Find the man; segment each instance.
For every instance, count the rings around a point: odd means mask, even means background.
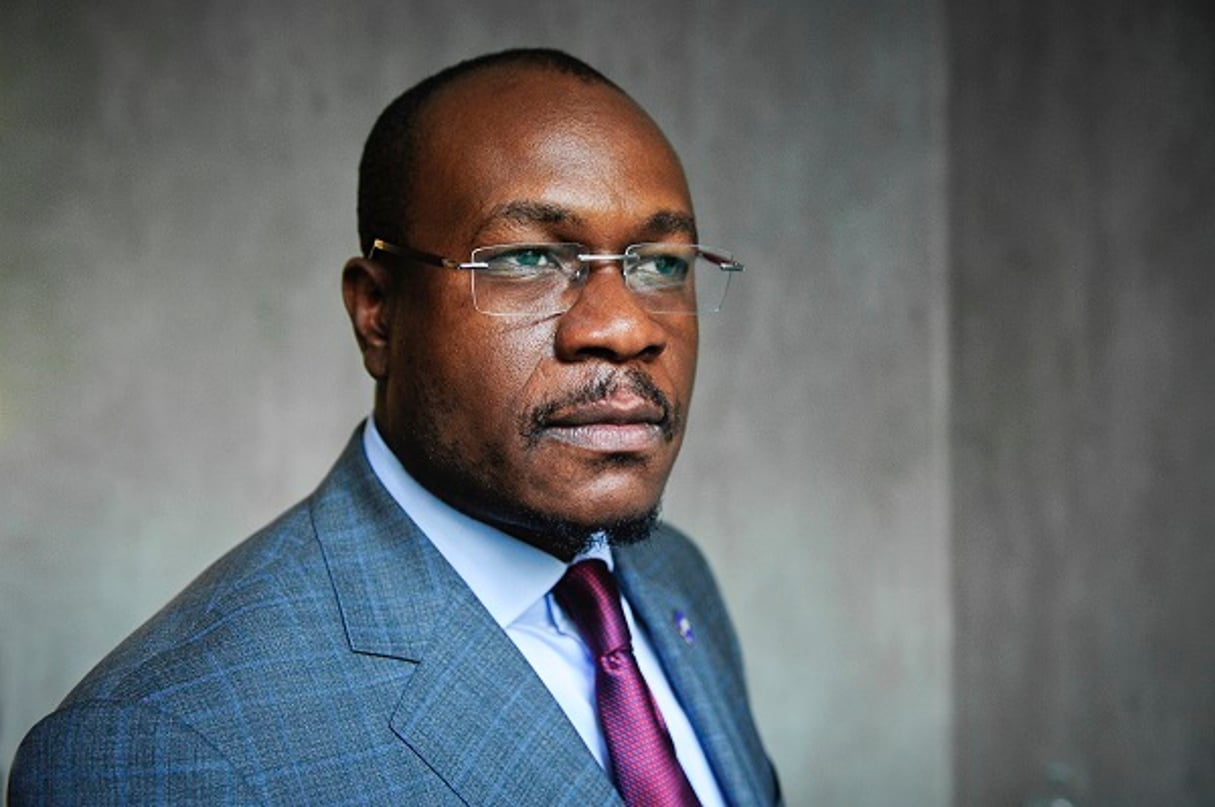
[[[682,440],[696,367],[697,311],[719,303],[722,279],[742,267],[720,252],[697,247],[692,205],[679,161],[658,128],[626,94],[583,63],[554,51],[512,51],[462,63],[419,84],[388,107],[368,138],[360,169],[359,222],[363,253],[344,268],[343,296],[367,370],[376,381],[374,411],[315,494],[224,557],[96,668],[20,747],[10,787],[12,803],[519,804],[765,804],[779,802],[778,785],[749,715],[737,643],[705,563],[683,536],[655,520],[661,494]]]

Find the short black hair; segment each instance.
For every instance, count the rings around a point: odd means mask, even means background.
[[[484,69],[506,67],[537,68],[574,76],[588,82],[606,85],[624,94],[616,84],[588,64],[560,50],[535,48],[506,50],[462,61],[423,80],[395,99],[379,116],[366,141],[360,163],[357,201],[358,229],[362,255],[368,255],[375,238],[405,244],[413,182],[416,176],[421,114],[428,101],[439,91],[461,78]]]

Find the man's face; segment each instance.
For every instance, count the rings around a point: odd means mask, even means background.
[[[377,425],[413,477],[454,506],[562,557],[577,549],[553,534],[573,530],[582,536],[617,523],[641,520],[654,512],[680,446],[695,374],[698,330],[695,316],[647,313],[624,284],[619,263],[594,263],[579,299],[566,313],[554,316],[490,316],[474,309],[468,272],[402,263],[389,310],[391,332],[377,402]],[[410,206],[409,246],[464,261],[475,247],[520,242],[578,242],[594,253],[618,253],[634,242],[695,241],[691,201],[679,161],[652,122],[629,100],[610,88],[545,70],[495,70],[474,74],[440,93],[427,109],[416,196]]]

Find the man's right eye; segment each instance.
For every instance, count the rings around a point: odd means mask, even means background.
[[[488,261],[491,270],[506,273],[530,274],[559,268],[560,264],[556,257],[550,250],[539,248],[522,248],[498,255]]]

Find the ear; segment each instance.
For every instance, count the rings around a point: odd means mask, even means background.
[[[377,262],[361,257],[349,259],[344,268],[342,278],[343,301],[351,321],[366,370],[378,382],[384,381],[388,374],[391,323],[391,309],[390,278],[387,270]]]

